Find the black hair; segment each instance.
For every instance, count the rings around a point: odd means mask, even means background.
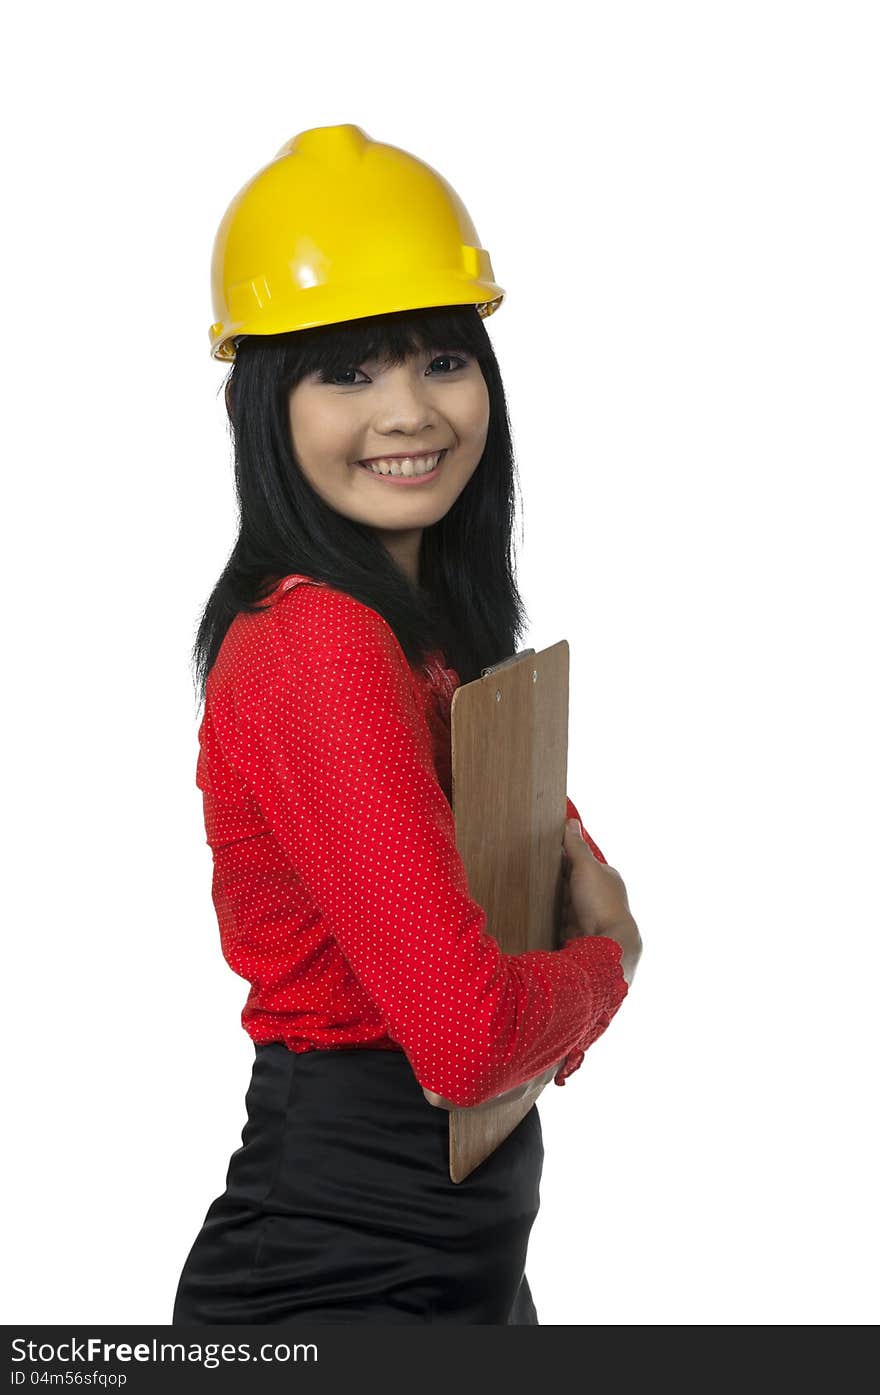
[[[207,677],[235,615],[258,610],[275,583],[288,573],[301,572],[347,593],[381,614],[395,634],[411,667],[439,646],[463,683],[479,676],[482,668],[511,656],[518,648],[526,617],[516,583],[512,552],[516,471],[506,400],[494,348],[473,304],[388,313],[276,335],[241,337],[224,389],[234,448],[234,477],[239,514],[238,537],[201,617],[193,650],[198,700],[203,703]],[[403,572],[369,526],[338,513],[316,493],[295,460],[288,418],[288,394],[300,380],[316,371],[336,375],[371,359],[398,364],[416,352],[458,350],[477,359],[489,392],[490,416],[486,443],[479,465],[445,516],[421,534],[418,587]]]

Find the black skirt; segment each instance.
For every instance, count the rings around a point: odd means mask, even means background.
[[[428,1104],[403,1052],[353,1048],[294,1053],[280,1042],[256,1046],[241,1145],[231,1156],[224,1193],[212,1202],[179,1276],[172,1324],[372,1323],[539,1324],[524,1270],[529,1234],[539,1208],[539,1187],[544,1153],[541,1125],[536,1104],[495,1152],[459,1184],[448,1177],[448,1112]]]

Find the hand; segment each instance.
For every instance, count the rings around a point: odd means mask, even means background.
[[[564,867],[560,943],[567,939],[596,935],[602,935],[615,940],[623,948],[622,971],[628,986],[632,982],[642,950],[640,933],[630,910],[625,885],[618,871],[595,858],[589,846],[581,836],[577,820],[566,821],[563,845]]]

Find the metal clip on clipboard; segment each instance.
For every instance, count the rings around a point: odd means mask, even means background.
[[[482,669],[481,676],[483,677],[508,667],[524,657],[535,654],[535,648],[527,648],[506,659]]]

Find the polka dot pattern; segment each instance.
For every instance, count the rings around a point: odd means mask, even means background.
[[[294,573],[276,584],[265,612],[235,617],[208,677],[196,775],[213,862],[212,894],[225,959],[251,985],[240,1021],[254,1042],[282,1041],[293,1051],[359,1046],[404,1051],[421,1086],[461,1106],[473,1106],[520,1084],[561,1061],[555,1080],[561,1085],[608,1025],[627,992],[617,943],[605,937],[571,938],[559,950],[506,954],[485,930],[485,913],[469,894],[450,803],[450,703],[459,678],[437,650],[419,670],[411,668],[392,630],[378,612],[325,584]],[[567,816],[579,817],[568,799]]]

